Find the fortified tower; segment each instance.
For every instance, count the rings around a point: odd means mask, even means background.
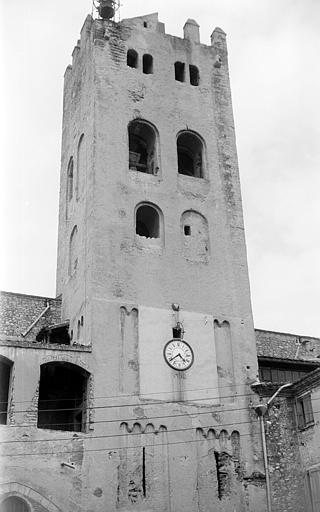
[[[28,415],[17,420],[32,422],[26,435],[44,444],[30,445],[32,472],[27,473],[26,458],[9,460],[10,475],[47,498],[41,510],[73,512],[129,511],[164,512],[263,512],[265,491],[261,485],[260,451],[256,417],[251,408],[251,385],[257,377],[257,359],[251,306],[234,125],[228,71],[226,35],[219,27],[212,32],[211,45],[200,44],[199,25],[191,18],[184,25],[184,38],[168,35],[156,13],[116,22],[109,19],[87,17],[65,75],[57,278],[57,295],[62,301],[62,323],[36,336],[38,341],[56,334],[53,343],[64,346],[29,348],[30,370],[28,389],[21,390],[17,400],[33,403]],[[22,430],[16,428],[16,440],[21,441]],[[38,319],[51,307],[49,303]]]

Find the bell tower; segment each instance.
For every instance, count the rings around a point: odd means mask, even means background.
[[[69,319],[72,343],[91,347],[89,371],[93,377],[93,398],[106,397],[107,407],[96,414],[91,431],[117,436],[114,449],[122,447],[117,478],[114,460],[103,461],[105,480],[120,481],[105,489],[104,499],[110,510],[140,510],[211,511],[225,498],[229,510],[248,510],[242,478],[252,473],[255,467],[249,404],[251,393],[250,385],[256,378],[257,362],[251,306],[234,125],[229,80],[226,35],[219,27],[213,30],[210,46],[201,44],[198,23],[190,18],[185,24],[183,38],[167,34],[156,13],[116,22],[111,20],[114,2],[100,2],[100,19],[87,18],[65,74],[57,279],[57,294],[62,295],[63,319]],[[222,466],[230,477],[230,484],[222,484]],[[216,477],[208,475],[213,466]]]

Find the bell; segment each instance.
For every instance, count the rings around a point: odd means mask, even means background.
[[[114,4],[114,0],[100,0],[99,3],[100,3],[99,8],[99,15],[104,19],[112,19],[115,13]]]

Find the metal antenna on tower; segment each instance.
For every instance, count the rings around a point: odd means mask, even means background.
[[[100,18],[103,19],[111,20],[111,19],[115,20],[116,14],[119,19],[120,19],[120,0],[93,0],[93,5],[96,10],[98,13]]]

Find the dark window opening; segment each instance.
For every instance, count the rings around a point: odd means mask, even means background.
[[[148,54],[144,54],[143,57],[143,73],[146,74],[152,74],[153,72],[153,58],[152,56]]]
[[[299,429],[302,429],[314,424],[313,408],[312,407],[311,395],[307,394],[302,397],[297,399],[296,402],[297,420]]]
[[[148,205],[142,205],[137,209],[136,216],[136,234],[148,238],[159,238],[160,234],[160,224],[159,213],[152,207]]]
[[[71,330],[70,336],[70,340],[73,340],[73,330]]]
[[[84,318],[85,317],[81,316],[81,326],[83,326],[84,322]]]
[[[148,26],[147,22],[144,22],[143,25],[145,28],[148,28]]]
[[[176,81],[185,82],[185,64],[181,62],[175,62],[175,79]]]
[[[30,508],[26,502],[18,497],[14,496],[5,499],[1,504],[1,512],[30,512]]]
[[[132,68],[138,68],[138,54],[135,50],[131,49],[129,49],[127,53],[127,65]]]
[[[189,65],[190,83],[190,84],[194,86],[198,86],[199,84],[200,79],[199,75],[199,71],[197,67],[193,65]]]
[[[9,396],[11,371],[12,363],[8,360],[0,359],[0,425],[7,425],[7,417]]]
[[[49,363],[41,366],[38,414],[38,428],[69,431],[84,432],[86,428],[86,403],[88,374],[83,370],[69,363]]]
[[[191,226],[187,225],[185,225],[184,228],[184,232],[185,236],[191,236]]]
[[[143,447],[142,452],[142,486],[143,496],[146,497],[146,452],[145,447]]]
[[[156,140],[156,132],[148,123],[141,121],[134,121],[129,124],[128,130],[129,136],[129,169],[151,174],[157,174],[159,170],[157,159]]]
[[[194,134],[190,132],[182,132],[178,137],[177,142],[178,164],[178,172],[181,174],[196,177],[203,178],[203,146],[202,142],[199,137]]]
[[[69,334],[69,322],[64,323],[51,326],[41,329],[35,338],[38,342],[54,344],[66,345],[70,345],[71,340]]]

